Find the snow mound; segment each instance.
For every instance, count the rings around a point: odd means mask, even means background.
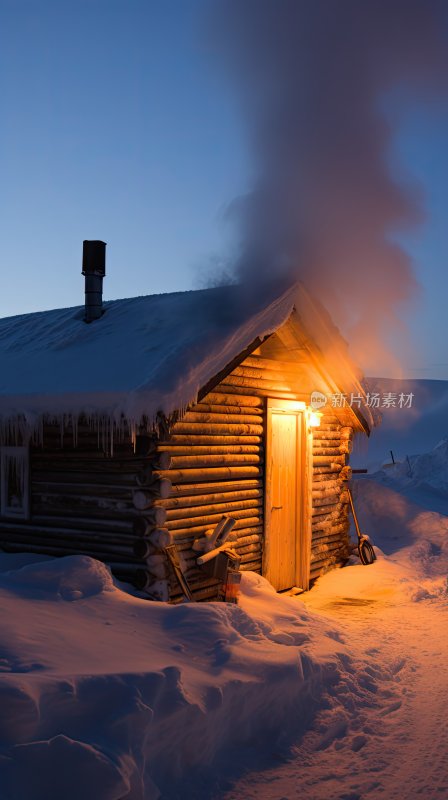
[[[448,494],[448,439],[444,438],[438,443],[434,449],[427,453],[411,456],[406,460],[388,468],[387,473],[389,477],[399,482],[403,487],[410,488],[431,488]]]
[[[429,496],[424,490],[427,484],[416,477],[413,484],[399,472],[401,468],[398,464],[394,475],[388,470],[386,475],[382,471],[372,478],[364,478],[356,481],[354,491],[355,503],[361,528],[376,547],[378,561],[368,568],[373,581],[384,587],[385,581],[394,593],[409,597],[415,601],[437,599],[447,600],[448,551],[448,514],[424,508],[423,499]],[[448,498],[444,499],[444,507],[448,513]],[[422,464],[427,460],[422,455],[418,460]],[[430,463],[433,458],[428,454]]]
[[[110,571],[106,565],[88,556],[81,556],[75,555],[58,559],[34,562],[0,575],[0,588],[5,588],[29,598],[53,599],[58,598],[68,601],[72,601],[92,596],[115,589]]]
[[[298,598],[277,594],[263,577],[247,572],[243,577],[240,604],[186,603],[176,606],[146,601],[114,586],[106,567],[89,558],[74,557],[32,564],[0,574],[0,601],[3,613],[0,619],[0,782],[3,800],[41,800],[60,796],[70,800],[155,800],[159,797],[186,798],[185,780],[191,797],[209,797],[217,776],[242,767],[255,752],[261,758],[286,749],[299,736],[323,702],[326,694],[343,676],[351,657],[336,626],[309,612]],[[83,602],[60,602],[77,598],[82,593]]]
[[[97,747],[73,740],[63,735],[58,735],[46,741],[39,741],[18,745],[12,748],[7,757],[2,772],[2,784],[7,798],[18,797],[40,800],[49,800],[49,774],[51,774],[51,797],[67,800],[78,800],[82,797],[86,800],[119,800],[127,796],[130,788],[123,765],[116,763]]]

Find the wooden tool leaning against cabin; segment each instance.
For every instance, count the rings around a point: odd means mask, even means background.
[[[238,597],[241,574],[239,570],[241,558],[231,546],[238,538],[232,534],[232,530],[236,523],[236,519],[224,515],[214,530],[207,531],[204,535],[194,541],[193,550],[202,554],[197,559],[198,566],[205,566],[210,576],[219,580],[221,584],[219,599],[229,602],[236,603]]]

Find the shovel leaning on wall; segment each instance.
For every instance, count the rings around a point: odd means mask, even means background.
[[[368,536],[361,533],[354,505],[351,488],[348,488],[349,499],[354,521],[358,539],[358,551],[361,562],[364,565],[372,564],[376,560],[376,556],[372,545],[369,540]]]

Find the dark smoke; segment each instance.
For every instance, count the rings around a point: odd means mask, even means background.
[[[286,275],[299,278],[321,299],[351,342],[354,352],[363,365],[371,368],[378,356],[377,342],[399,325],[397,310],[417,292],[417,284],[408,254],[392,239],[392,234],[420,224],[424,220],[423,203],[418,189],[395,178],[389,165],[394,129],[384,112],[385,98],[406,96],[414,100],[444,97],[448,87],[447,3],[434,0],[223,0],[215,5],[215,31],[227,70],[231,73],[248,125],[253,151],[256,180],[250,192],[232,203],[231,213],[238,223],[241,249],[235,269],[236,278],[247,283]]]

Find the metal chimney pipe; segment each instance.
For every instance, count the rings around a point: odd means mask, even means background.
[[[85,322],[89,323],[101,317],[103,313],[102,300],[103,278],[105,275],[105,253],[106,243],[99,240],[83,240],[82,274],[85,276]]]

